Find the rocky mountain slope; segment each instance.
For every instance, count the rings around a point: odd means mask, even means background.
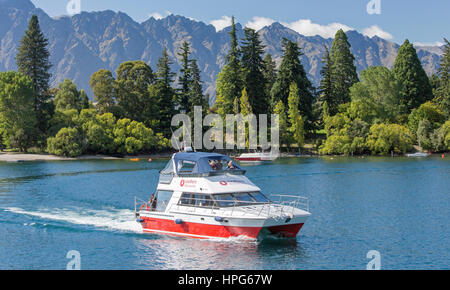
[[[216,77],[225,63],[225,56],[229,48],[229,28],[217,32],[213,26],[181,16],[171,15],[159,20],[151,18],[142,23],[138,23],[124,13],[109,11],[83,13],[70,17],[51,18],[42,10],[36,7],[28,0],[0,0],[0,71],[16,70],[15,57],[19,43],[27,27],[28,21],[32,14],[38,15],[43,32],[49,40],[49,48],[51,53],[52,71],[52,85],[56,86],[66,78],[72,79],[79,87],[84,89],[91,95],[89,80],[91,74],[103,67],[114,72],[120,63],[129,60],[142,60],[150,64],[155,70],[157,61],[165,46],[173,62],[173,70],[177,72],[180,68],[177,52],[184,39],[192,44],[192,57],[197,59],[201,70],[206,92],[214,98]],[[266,50],[279,64],[282,55],[281,40],[284,36],[299,43],[303,53],[302,62],[312,82],[317,85],[320,81],[321,59],[326,45],[330,47],[333,40],[316,36],[310,37],[304,36],[278,23],[259,30],[261,39],[266,46]],[[372,65],[381,65],[392,68],[399,45],[377,37],[370,38],[355,31],[348,31],[348,35],[356,61],[358,72]],[[439,65],[439,61],[442,54],[442,47],[417,47],[418,54],[428,74],[434,73]],[[239,38],[243,37],[243,27],[238,23],[237,28]]]

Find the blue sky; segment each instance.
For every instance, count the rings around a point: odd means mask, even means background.
[[[79,0],[81,4],[81,11],[90,11],[111,10],[125,12],[138,22],[144,21],[152,15],[156,18],[163,17],[170,13],[184,16],[215,25],[218,30],[229,24],[229,16],[234,15],[239,23],[255,28],[259,28],[274,21],[278,21],[303,34],[308,35],[318,34],[325,37],[332,36],[337,28],[355,29],[369,36],[376,35],[400,43],[406,38],[415,43],[430,43],[442,42],[443,37],[449,38],[450,19],[449,15],[450,7],[450,0],[282,0],[225,0],[164,0]],[[67,15],[66,7],[70,0],[31,0],[34,4],[52,16]],[[368,14],[366,5],[371,1],[379,1],[381,5],[381,14]]]

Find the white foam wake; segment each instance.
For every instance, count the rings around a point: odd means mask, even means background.
[[[89,210],[81,209],[77,211],[72,209],[44,209],[36,211],[29,211],[19,208],[12,207],[10,208],[4,208],[4,210],[9,212],[37,217],[48,220],[62,221],[74,224],[92,226],[105,229],[127,232],[134,232],[141,233],[142,229],[141,224],[137,223],[134,215],[134,211],[123,209],[95,210]]]

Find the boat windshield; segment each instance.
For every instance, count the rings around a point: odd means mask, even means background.
[[[270,201],[265,195],[260,192],[251,192],[249,193],[237,193],[219,194],[213,195],[213,197],[219,207],[245,206],[247,205],[263,203],[269,203]]]

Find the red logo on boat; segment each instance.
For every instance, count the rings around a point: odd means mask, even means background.
[[[182,188],[184,186],[185,182],[184,180],[181,180],[180,185]]]
[[[220,184],[224,186],[226,186],[228,183],[224,181],[220,181]]]

